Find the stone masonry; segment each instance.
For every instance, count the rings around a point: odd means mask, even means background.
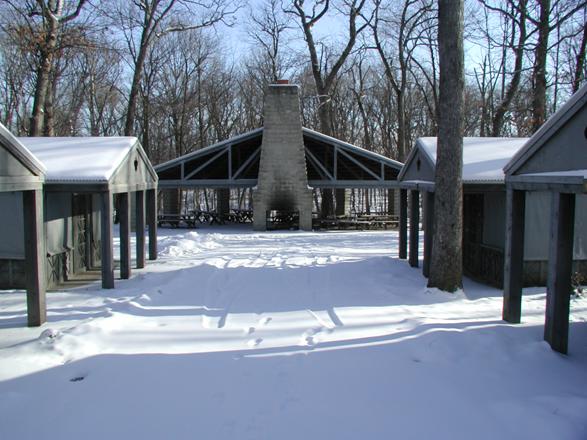
[[[312,195],[311,190],[308,186],[300,110],[299,89],[298,85],[280,84],[269,85],[265,96],[264,113],[264,127],[257,187],[253,196],[254,218],[254,229],[260,231],[266,230],[267,212],[272,210],[285,211],[299,211],[299,226],[301,230],[312,230]]]

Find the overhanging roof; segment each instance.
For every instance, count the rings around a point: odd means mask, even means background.
[[[464,137],[463,142],[463,159],[462,180],[464,184],[504,184],[504,176],[503,167],[526,142],[529,138],[506,138],[484,137]],[[425,188],[429,188],[434,182],[423,177],[407,180],[406,175],[410,170],[417,176],[420,167],[416,167],[414,162],[418,152],[422,153],[421,155],[434,172],[436,167],[437,143],[437,137],[425,137],[417,139],[415,147],[410,152],[405,165],[400,172],[399,179],[404,187],[415,186]]]
[[[104,188],[117,184],[121,190],[124,185],[116,181],[118,172],[128,159],[132,152],[136,151],[147,172],[147,180],[157,182],[157,175],[136,137],[23,137],[18,139],[36,156],[46,169],[46,185],[56,185],[73,187]]]
[[[257,183],[263,128],[259,128],[158,165],[154,168],[159,175],[159,188],[196,187],[254,187]],[[357,187],[397,187],[397,175],[403,164],[386,157],[304,127],[302,131],[305,146],[306,162],[309,186],[314,187],[344,188]]]

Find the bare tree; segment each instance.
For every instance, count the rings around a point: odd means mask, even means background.
[[[18,3],[11,0],[5,0],[17,16],[22,27],[20,31],[22,36],[28,39],[37,56],[35,88],[30,130],[30,136],[38,136],[43,133],[44,115],[48,95],[52,93],[51,76],[54,65],[55,52],[59,49],[59,41],[62,36],[63,27],[79,16],[87,0],[68,1],[64,0],[27,0]],[[44,127],[50,132],[53,127]],[[47,104],[51,105],[51,96]]]
[[[133,0],[129,2],[125,0],[118,0],[118,6],[114,17],[125,33],[126,44],[132,58],[132,80],[130,85],[124,135],[133,135],[138,100],[143,69],[149,48],[155,40],[171,33],[210,27],[220,23],[231,24],[229,20],[240,7],[240,2],[233,2],[226,0],[208,0],[204,1],[188,0]]]
[[[375,1],[375,15],[371,25],[375,46],[383,65],[385,75],[394,90],[397,104],[397,147],[399,155],[399,160],[403,160],[407,157],[409,139],[407,138],[406,99],[408,80],[412,66],[413,52],[418,47],[417,34],[422,32],[422,27],[430,26],[430,18],[428,14],[433,8],[432,2],[424,0],[405,0],[398,15],[393,10],[388,16],[384,16],[384,10],[380,0]],[[381,25],[388,29],[398,29],[393,38],[395,46],[391,56],[387,51],[381,37]],[[397,66],[393,65],[393,60],[397,60]]]
[[[583,0],[536,0],[538,9],[538,17],[528,15],[528,19],[536,26],[538,36],[535,51],[533,71],[533,90],[532,111],[533,115],[532,128],[533,132],[537,131],[542,125],[546,119],[547,63],[547,56],[549,48],[549,40],[551,32],[560,26],[577,12],[582,10],[586,6],[587,2]],[[551,13],[556,7],[558,10],[558,14]]]
[[[463,0],[439,0],[438,17],[438,32],[440,72],[439,129],[437,151],[434,204],[435,206],[434,231],[428,286],[451,292],[461,287],[462,283],[462,151],[464,71],[463,29],[464,25],[463,10]]]
[[[260,73],[261,87],[268,83],[274,82],[283,77],[286,72],[291,69],[293,63],[292,56],[286,51],[284,51],[284,39],[287,32],[292,29],[291,21],[290,17],[284,14],[280,6],[282,0],[265,0],[258,11],[251,10],[250,19],[247,28],[247,32],[255,47],[259,48],[256,52],[255,56],[250,60],[249,67],[255,66]]]
[[[287,11],[296,17],[303,32],[310,58],[312,75],[314,79],[319,105],[318,110],[320,129],[323,133],[331,136],[334,135],[332,128],[332,99],[331,92],[336,79],[354,47],[358,36],[369,24],[369,19],[365,19],[366,0],[345,0],[342,4],[344,13],[348,20],[348,33],[346,42],[340,54],[332,60],[325,52],[319,53],[318,46],[314,37],[313,29],[321,19],[325,17],[330,7],[330,0],[316,0],[309,8],[304,0],[293,0]],[[328,216],[334,214],[334,207],[331,190],[322,190],[322,216]],[[326,62],[330,62],[330,69]]]

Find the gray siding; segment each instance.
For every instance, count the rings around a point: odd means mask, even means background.
[[[111,180],[114,185],[129,185],[130,187],[147,183],[153,182],[153,178],[148,171],[148,166],[139,153],[137,148],[133,148],[125,160],[118,169],[115,175]]]
[[[402,180],[409,181],[413,180],[428,181],[434,181],[434,170],[430,164],[428,158],[418,148],[412,159],[407,165],[406,171],[404,175]]]
[[[484,205],[483,244],[500,249],[504,249],[505,243],[505,192],[501,191],[499,192],[488,192],[484,194]]]
[[[24,244],[24,230],[23,207],[22,192],[0,192],[0,212],[2,212],[2,226],[0,229],[0,259],[24,259],[25,255]]]
[[[548,259],[549,237],[551,202],[551,194],[547,192],[526,192],[526,217],[524,259],[527,261],[545,261]],[[576,202],[575,217],[574,260],[587,260],[587,195],[576,195]]]
[[[530,157],[515,174],[536,173],[572,170],[587,169],[587,139],[585,135],[587,116],[587,107],[583,107],[562,127],[531,157]]]
[[[8,151],[1,147],[0,148],[0,176],[34,176],[34,174],[18,160]]]
[[[45,200],[45,222],[46,244],[46,251],[51,254],[63,253],[67,247],[73,247],[72,228],[72,217],[71,194],[67,193],[47,193]]]

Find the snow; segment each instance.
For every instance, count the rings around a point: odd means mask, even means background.
[[[385,231],[313,233],[298,232],[256,233],[237,227],[159,231],[159,259],[134,272],[131,280],[117,280],[115,290],[101,290],[99,284],[48,293],[48,323],[40,328],[26,328],[25,294],[19,290],[0,294],[0,438],[29,439],[43,437],[65,439],[139,438],[146,439],[298,439],[302,438],[371,439],[397,438],[406,439],[583,439],[587,437],[587,297],[571,299],[570,356],[556,354],[543,340],[545,288],[524,289],[522,324],[510,325],[501,320],[502,292],[467,280],[463,290],[454,295],[427,288],[420,271],[397,258],[397,232]]]
[[[465,137],[463,140],[463,181],[472,183],[479,182],[504,182],[504,175],[503,168],[512,158],[525,144],[529,138],[507,138],[485,137]],[[437,137],[424,137],[417,140],[417,144],[427,155],[434,165],[436,163],[437,141]]]
[[[17,139],[28,148],[40,161],[46,168],[46,179],[47,183],[86,182],[107,182],[132,148],[139,141],[134,137],[21,137]]]

